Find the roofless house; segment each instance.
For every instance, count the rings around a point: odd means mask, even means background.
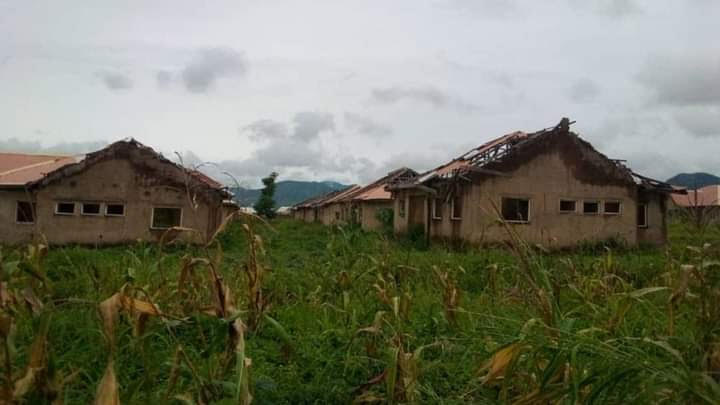
[[[1,153],[0,158],[0,243],[24,243],[43,236],[52,244],[78,243],[91,244],[106,244],[159,239],[167,229],[176,226],[192,228],[199,232],[191,237],[199,241],[214,233],[223,220],[225,210],[223,202],[231,196],[221,184],[197,171],[187,169],[172,162],[150,148],[134,140],[122,140],[81,158]]]
[[[394,228],[396,233],[403,233],[415,228],[422,229],[428,237],[462,240],[474,243],[500,242],[509,239],[507,225],[526,241],[549,247],[562,247],[575,245],[583,241],[619,239],[633,246],[640,243],[661,244],[666,240],[666,217],[668,194],[676,191],[670,185],[639,175],[631,170],[621,161],[609,159],[571,131],[569,119],[564,118],[557,126],[532,133],[514,132],[488,142],[447,163],[406,182],[389,186],[394,198]]]

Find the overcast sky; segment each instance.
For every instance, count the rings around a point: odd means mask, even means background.
[[[180,152],[188,165],[211,160],[232,173],[245,185],[257,186],[259,177],[278,170],[282,178],[366,182],[402,165],[420,169],[431,168],[487,140],[515,130],[532,131],[554,125],[565,115],[578,122],[572,128],[610,158],[626,159],[635,170],[662,179],[682,171],[720,171],[720,0],[586,0],[286,1],[28,1],[0,1],[0,150],[79,152],[130,136],[170,156]]]

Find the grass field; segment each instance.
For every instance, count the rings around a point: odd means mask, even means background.
[[[234,222],[210,248],[144,244],[96,249],[85,247],[2,249],[1,329],[3,360],[0,370],[3,399],[31,403],[110,403],[118,392],[121,403],[345,403],[356,402],[421,403],[716,403],[720,398],[720,229],[713,228],[701,233],[679,223],[671,226],[671,244],[665,249],[588,246],[572,252],[541,252],[518,241],[508,248],[454,250],[437,244],[426,250],[407,240],[393,240],[381,235],[279,219],[270,225],[255,223],[249,228]]]

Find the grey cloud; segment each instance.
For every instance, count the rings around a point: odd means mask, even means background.
[[[285,123],[267,119],[255,121],[241,128],[239,132],[248,134],[248,138],[254,142],[262,142],[261,146],[252,153],[248,158],[240,160],[227,160],[201,169],[205,172],[219,178],[229,178],[222,172],[229,172],[238,180],[256,186],[260,177],[268,174],[273,171],[281,174],[288,172],[299,172],[347,171],[348,167],[337,164],[337,158],[326,152],[318,139],[321,132],[335,129],[333,114],[316,112],[301,112],[294,115],[292,121],[294,126],[291,134]]]
[[[103,71],[95,73],[99,78],[108,89],[115,91],[129,90],[133,87],[133,83],[132,79],[124,74],[117,72]]]
[[[320,151],[314,148],[306,142],[299,139],[293,139],[280,141],[259,149],[255,152],[254,157],[272,167],[284,168],[287,167],[309,167],[322,164],[323,157]]]
[[[274,140],[288,138],[288,127],[283,123],[272,120],[262,119],[263,120],[258,120],[242,128],[240,132],[245,132],[249,133],[249,138],[251,141],[258,142],[266,140]]]
[[[363,115],[345,111],[344,118],[345,123],[348,128],[361,134],[381,138],[390,135],[393,131],[391,127],[378,123],[371,118]]]
[[[642,10],[635,0],[596,0],[597,8],[601,13],[611,17],[622,17],[640,13]]]
[[[639,14],[643,11],[641,7],[636,0],[569,0],[571,5],[579,9],[586,9],[597,14],[615,18],[619,18]]]
[[[654,101],[661,104],[680,106],[720,105],[720,52],[708,52],[702,56],[692,56],[674,55],[656,56],[649,59],[642,70],[637,76],[637,80],[654,93]]]
[[[181,75],[182,80],[188,91],[195,93],[204,93],[213,88],[218,79],[235,76],[243,76],[247,71],[248,63],[243,53],[234,50],[229,48],[210,48],[199,51],[194,59],[182,70]]]
[[[509,74],[505,72],[489,72],[487,75],[492,82],[498,85],[507,89],[511,89],[515,87],[515,78]]]
[[[328,113],[312,112],[299,112],[294,116],[293,121],[295,126],[293,136],[304,141],[309,141],[318,137],[319,133],[325,131],[331,131],[335,129],[334,119],[332,114]]]
[[[513,16],[519,14],[519,10],[514,0],[450,0],[441,4],[448,8],[463,12],[469,12],[476,16],[490,18],[504,18]]]
[[[461,99],[451,95],[446,92],[430,86],[422,87],[411,87],[393,86],[395,87],[381,88],[372,90],[371,97],[375,102],[383,104],[394,104],[404,100],[408,100],[425,103],[437,109],[451,109],[456,111],[465,113],[475,111],[478,107]]]
[[[720,107],[691,107],[677,111],[674,115],[676,122],[684,129],[693,135],[699,137],[716,137],[720,136]]]
[[[434,154],[420,153],[414,153],[404,152],[392,155],[379,166],[375,175],[376,178],[386,174],[391,171],[403,167],[408,167],[419,172],[422,172],[438,166],[448,160]]]
[[[162,70],[161,70],[156,73],[156,82],[158,87],[162,89],[166,88],[171,84],[172,80],[172,73],[168,71]]]
[[[572,83],[572,84],[568,90],[568,97],[573,101],[577,103],[585,103],[594,101],[600,93],[600,89],[595,82],[588,78],[581,78]]]
[[[6,140],[0,140],[0,151],[24,153],[45,154],[73,155],[78,154],[83,154],[101,149],[107,145],[107,142],[100,141],[82,142],[62,142],[47,147],[43,146],[41,142],[37,141],[26,141],[13,137]],[[43,131],[36,131],[37,134],[43,134]]]

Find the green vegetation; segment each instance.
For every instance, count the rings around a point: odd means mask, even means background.
[[[274,197],[276,186],[275,181],[278,176],[279,175],[273,171],[269,176],[262,179],[264,187],[257,202],[255,203],[254,208],[257,214],[265,218],[273,218],[275,215],[275,204]]]
[[[354,228],[332,228],[286,220],[274,220],[270,227],[257,220],[244,219],[231,224],[217,241],[206,247],[139,244],[133,246],[92,249],[83,247],[2,249],[0,297],[0,356],[0,392],[3,398],[28,403],[90,403],[98,396],[110,404],[117,392],[122,403],[348,403],[355,401],[399,403],[716,403],[720,397],[720,304],[720,228],[707,228],[702,235],[681,224],[673,224],[668,249],[635,249],[589,246],[578,251],[543,253],[515,238],[508,249],[451,248],[437,244],[419,249],[413,241],[391,239]]]

